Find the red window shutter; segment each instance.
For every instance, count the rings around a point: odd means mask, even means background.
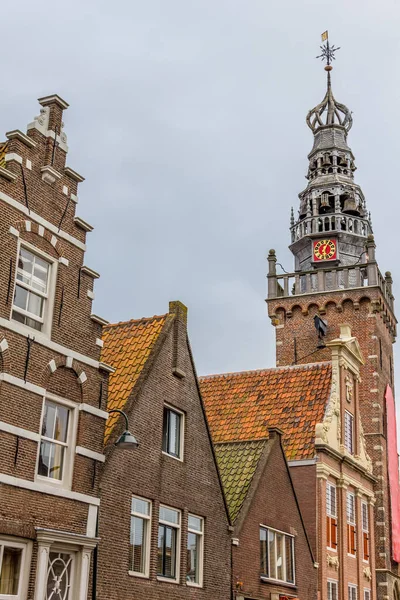
[[[369,543],[368,534],[367,532],[363,532],[363,550],[364,560],[366,560],[366,562],[369,558]]]
[[[326,540],[327,547],[331,547],[331,527],[330,518],[331,517],[327,516],[327,542]]]
[[[332,517],[331,520],[331,537],[332,547],[335,548],[337,547],[337,519]]]

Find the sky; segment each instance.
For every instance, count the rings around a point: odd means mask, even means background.
[[[357,161],[356,182],[361,185],[371,212],[381,272],[393,271],[395,295],[400,296],[398,180],[400,149],[399,123],[400,87],[400,3],[390,0],[280,0],[106,0],[70,0],[66,3],[55,0],[13,0],[2,13],[2,79],[0,131],[23,129],[40,111],[36,99],[56,92],[71,105],[64,115],[69,148],[67,164],[87,178],[79,187],[78,215],[96,227],[89,235],[85,264],[102,274],[96,285],[94,312],[112,322],[167,312],[169,300],[180,300],[189,308],[189,333],[199,375],[275,366],[274,332],[265,307],[268,250],[275,247],[279,261],[290,272],[294,264],[288,248],[290,207],[298,208],[298,194],[306,186],[307,156],[312,146],[312,134],[305,122],[307,111],[321,101],[325,92],[325,72],[319,59],[320,34],[328,28],[331,42],[340,47],[332,75],[334,96],[353,111],[354,124],[348,139]]]

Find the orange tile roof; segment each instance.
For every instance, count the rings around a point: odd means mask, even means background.
[[[283,442],[288,460],[312,458],[314,454],[315,424],[322,421],[330,392],[331,380],[331,362],[237,373],[230,373],[200,378],[200,386],[214,443],[248,440],[258,440],[266,437],[269,427],[280,427],[284,432]]]
[[[123,410],[134,387],[169,315],[163,315],[107,325],[103,330],[103,338],[104,344],[100,359],[116,369],[115,373],[111,374],[109,380],[107,411],[116,408]],[[110,416],[107,422],[105,433],[105,442],[107,441],[115,424],[120,416],[116,413]]]

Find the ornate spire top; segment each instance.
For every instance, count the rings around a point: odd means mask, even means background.
[[[335,60],[335,52],[340,49],[330,45],[328,37],[328,30],[321,35],[322,41],[326,43],[320,46],[322,54],[316,57],[321,59],[326,62],[325,70],[327,71],[327,91],[324,98],[321,103],[308,112],[306,122],[313,132],[321,127],[333,125],[339,125],[343,127],[348,131],[352,128],[352,118],[350,110],[343,104],[336,101],[333,95],[331,84],[331,76],[330,72],[333,68],[331,64],[332,60]]]

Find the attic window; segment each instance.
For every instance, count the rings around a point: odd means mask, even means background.
[[[167,405],[164,406],[163,431],[163,448],[162,446],[163,453],[179,460],[183,460],[183,447],[184,415],[183,413]]]

